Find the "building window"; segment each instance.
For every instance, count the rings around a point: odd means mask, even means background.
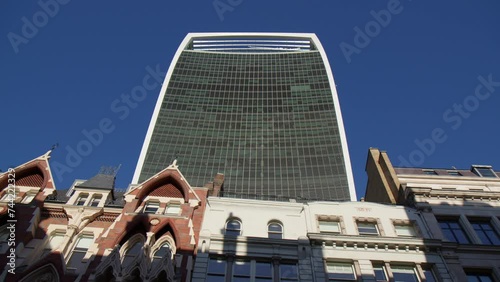
[[[352,280],[356,280],[356,277],[353,264],[351,263],[330,262],[326,262],[326,271],[328,275],[328,279],[333,281],[344,280],[348,281]]]
[[[246,260],[235,260],[234,264],[233,265],[233,277],[232,281],[250,281],[251,277],[251,262]]]
[[[437,175],[436,171],[434,170],[423,170],[423,173],[427,175]]]
[[[361,235],[377,235],[379,234],[377,226],[377,224],[373,222],[357,222],[358,232]]]
[[[424,276],[426,280],[426,282],[436,282],[438,281],[434,272],[431,266],[424,266],[422,269]]]
[[[84,258],[88,250],[93,243],[94,239],[92,235],[82,235],[78,237],[78,238],[72,251],[69,259],[67,265],[68,268],[77,268],[81,266],[83,258]]]
[[[332,221],[320,220],[319,223],[319,231],[322,233],[339,233],[341,232],[340,223],[337,221]]]
[[[391,264],[391,269],[393,277],[395,282],[400,282],[398,281],[405,282],[419,282],[419,280],[415,267],[407,266],[392,266]]]
[[[373,265],[374,273],[376,281],[388,281],[386,269],[384,265],[382,264],[375,264]]]
[[[438,220],[440,226],[445,237],[448,241],[454,242],[462,244],[468,244],[471,242],[470,241],[468,237],[462,228],[458,220]]]
[[[453,176],[462,176],[462,174],[458,171],[447,171],[448,175]]]
[[[417,235],[417,234],[413,225],[404,225],[396,224],[395,227],[396,234],[397,236],[401,236],[416,237]]]
[[[155,201],[147,201],[144,207],[144,213],[155,214],[156,214],[159,209],[160,205],[160,203]]]
[[[278,281],[298,281],[298,273],[297,264],[293,263],[284,263],[279,265],[280,280]]]
[[[283,227],[281,223],[277,222],[270,222],[268,226],[268,238],[282,239],[283,237]]]
[[[31,203],[33,199],[34,199],[36,195],[34,194],[29,194],[25,195],[21,202],[22,203],[27,204]]]
[[[225,231],[225,235],[234,236],[240,236],[241,234],[241,223],[240,221],[235,219],[232,219],[227,221]]]
[[[475,271],[465,271],[466,273],[467,281],[470,282],[491,282],[495,281],[490,273],[487,271],[473,270]]]
[[[480,239],[482,244],[491,245],[500,245],[500,240],[499,236],[495,230],[494,229],[490,222],[484,221],[472,221],[470,222],[473,228]]]
[[[256,268],[255,275],[255,281],[272,281],[273,279],[273,270],[271,262],[267,261],[256,261],[255,264],[255,270]]]
[[[81,206],[85,205],[86,201],[87,201],[88,195],[87,193],[80,193],[77,199],[75,204],[79,206]]]
[[[100,194],[94,194],[91,200],[90,205],[90,206],[95,207],[97,207],[99,204],[102,198],[102,195]]]
[[[174,215],[178,215],[181,211],[181,207],[180,203],[169,203],[167,206],[165,213],[165,214]]]
[[[219,258],[210,258],[209,260],[206,281],[209,282],[223,282],[225,281],[226,269],[227,264],[226,260]]]
[[[47,244],[46,244],[43,252],[41,256],[42,257],[43,257],[51,252],[61,245],[64,239],[65,233],[61,232],[56,232],[51,235],[49,240]]]
[[[170,243],[166,242],[165,242],[153,253],[152,266],[155,267],[161,262],[162,258],[166,257],[167,255],[171,256],[171,248]]]
[[[481,177],[489,177],[496,178],[498,177],[494,171],[493,170],[491,166],[473,166],[473,172],[477,175]]]
[[[122,264],[124,268],[131,264],[141,251],[144,244],[142,240],[140,241],[136,241],[133,245],[132,247],[128,248],[123,256]]]

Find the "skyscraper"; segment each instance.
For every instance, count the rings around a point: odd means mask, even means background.
[[[216,173],[223,173],[225,177],[223,196],[235,197],[273,199],[356,200],[347,144],[333,76],[325,52],[315,34],[277,33],[189,33],[178,49],[169,68],[156,105],[135,171],[133,183],[142,182],[167,166],[176,158],[186,178],[195,186],[201,186],[212,179]]]

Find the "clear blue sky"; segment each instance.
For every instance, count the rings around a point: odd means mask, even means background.
[[[67,189],[75,179],[88,179],[96,173],[102,165],[122,165],[117,177],[117,186],[124,189],[130,183],[159,91],[159,87],[150,90],[141,102],[126,106],[129,111],[123,120],[111,107],[126,105],[120,101],[122,94],[130,94],[134,87],[142,85],[148,67],[166,70],[180,42],[188,32],[240,31],[312,32],[317,34],[327,53],[333,70],[343,114],[358,197],[363,196],[366,184],[365,165],[368,147],[377,147],[387,151],[396,166],[401,156],[413,165],[422,167],[467,168],[472,164],[490,164],[500,171],[499,135],[500,115],[500,1],[488,1],[286,1],[228,0],[213,1],[147,1],[142,3],[129,1],[59,1],[42,1],[42,5],[35,1],[1,1],[0,6],[0,84],[3,130],[0,140],[0,169],[18,165],[44,153],[56,142],[60,146],[52,153],[52,161],[67,166],[67,172],[60,168],[59,176],[55,175],[57,189]],[[97,129],[102,121],[109,132],[83,152],[89,154],[67,164],[68,148],[77,149],[78,144],[88,139],[81,131]],[[419,148],[415,140],[425,145],[424,149]]]

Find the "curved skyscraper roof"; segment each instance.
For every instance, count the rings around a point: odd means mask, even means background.
[[[189,33],[175,54],[162,87],[149,127],[134,176],[133,182],[138,183],[152,176],[177,159],[179,167],[191,185],[202,186],[213,178],[216,173],[223,173],[225,177],[223,196],[266,199],[356,200],[347,144],[334,79],[325,53],[315,34],[277,33]]]

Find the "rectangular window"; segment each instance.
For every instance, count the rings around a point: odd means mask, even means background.
[[[280,281],[298,281],[298,272],[297,265],[295,264],[288,263],[284,263],[279,265]]]
[[[273,279],[273,270],[271,262],[261,261],[256,261],[255,268],[255,281],[272,281]]]
[[[458,220],[438,220],[440,226],[445,237],[448,241],[454,242],[462,244],[468,244],[471,242],[470,241],[468,237],[462,228]]]
[[[437,175],[436,171],[434,170],[423,170],[423,173],[427,175]]]
[[[83,258],[84,258],[88,250],[93,243],[94,239],[93,240],[93,236],[83,235],[78,238],[74,248],[71,253],[70,257],[67,264],[68,268],[77,268],[81,266]]]
[[[388,281],[387,276],[388,278],[385,267],[383,264],[375,264],[373,265],[374,273],[376,281]]]
[[[425,277],[427,282],[436,282],[439,280],[437,280],[433,270],[431,266],[424,266],[423,269],[424,277]]]
[[[169,203],[167,206],[165,213],[166,214],[174,215],[178,215],[181,211],[181,205],[178,203]]]
[[[329,262],[328,262],[326,264],[326,270],[328,275],[328,279],[331,280],[337,281],[338,280],[345,280],[347,281],[352,280],[356,280],[356,276],[354,271],[354,267],[352,263]]]
[[[251,263],[250,261],[242,260],[236,260],[233,265],[233,277],[232,281],[238,282],[249,281],[250,281],[251,277]]]
[[[416,237],[417,235],[414,226],[410,225],[401,225],[397,224],[399,225],[395,225],[395,228],[397,236],[403,236]]]
[[[473,228],[480,239],[482,244],[491,245],[500,245],[500,240],[499,236],[495,230],[494,229],[490,222],[486,221],[472,221],[470,222]]]
[[[208,282],[224,282],[225,280],[226,267],[227,263],[226,261],[220,258],[210,258],[208,265],[207,279],[205,280]]]
[[[453,176],[462,176],[462,174],[460,172],[456,171],[447,171],[448,175]]]
[[[160,206],[160,203],[158,202],[147,202],[145,205],[144,209],[144,213],[155,214],[158,210]]]
[[[376,235],[380,234],[378,232],[377,224],[372,222],[357,222],[358,232],[361,235]]]
[[[495,281],[489,271],[486,271],[474,270],[472,271],[466,271],[466,275],[467,279],[468,282],[491,282]]]
[[[498,177],[491,167],[489,166],[473,166],[473,172],[477,174],[478,176],[483,177],[490,177],[494,178]]]
[[[341,231],[339,222],[335,221],[328,221],[320,220],[319,223],[319,228],[320,232],[333,233],[340,233]]]
[[[392,275],[393,273],[394,282],[419,282],[418,276],[417,276],[415,267],[407,266],[392,266],[391,264]]]
[[[76,205],[81,206],[82,206],[86,203],[88,196],[88,194],[82,193],[78,196],[76,203]]]
[[[99,204],[101,200],[102,196],[101,194],[96,194],[94,195],[93,196],[91,200],[90,205],[90,206],[95,207],[97,207]]]

